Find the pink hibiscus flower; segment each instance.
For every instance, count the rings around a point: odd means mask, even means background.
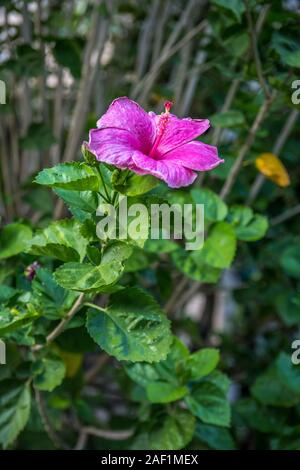
[[[129,169],[138,174],[143,175],[150,174],[164,181],[172,188],[176,188],[191,185],[197,176],[196,171],[209,171],[224,161],[218,158],[217,148],[192,139],[204,133],[210,126],[208,119],[195,119],[187,118],[181,119],[170,113],[171,103],[165,102],[165,112],[159,115],[152,112],[147,113],[135,102],[124,96],[113,101],[108,110],[97,122],[97,129],[90,130],[88,147],[98,160],[114,165],[121,169]]]

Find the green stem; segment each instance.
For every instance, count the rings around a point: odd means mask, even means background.
[[[109,204],[110,204],[110,200],[108,200],[106,196],[104,196],[100,191],[99,193],[100,195],[104,200],[106,202]]]
[[[98,310],[102,312],[105,311],[105,308],[100,307],[94,304],[89,302],[85,302],[84,305],[85,306],[93,308]]]
[[[117,191],[114,191],[112,199],[112,203],[115,207],[115,204],[118,198],[119,194]]]
[[[99,165],[98,169],[101,180],[101,181],[103,185],[107,200],[107,202],[110,202],[110,198],[108,192],[101,170],[101,168]]]

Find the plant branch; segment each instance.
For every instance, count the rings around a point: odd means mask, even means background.
[[[270,220],[270,225],[273,226],[280,224],[293,217],[299,214],[300,214],[300,204],[296,206],[287,210],[278,216]]]
[[[93,380],[99,373],[105,365],[106,365],[110,358],[107,354],[103,353],[101,354],[100,354],[95,362],[91,368],[87,370],[87,371],[84,377],[86,383],[89,383],[93,381]]]
[[[228,111],[230,108],[236,95],[238,89],[241,82],[241,78],[237,78],[233,80],[225,98],[224,104],[221,108],[220,113],[224,113]],[[221,135],[223,129],[220,127],[216,127],[213,132],[212,137],[212,145],[217,146],[219,142]]]
[[[278,156],[281,152],[299,116],[299,112],[297,109],[293,109],[290,113],[283,127],[276,140],[273,148],[272,153]],[[247,205],[251,205],[256,198],[266,178],[261,174],[259,173],[256,178],[251,188],[250,189],[249,196],[246,203]]]
[[[227,197],[231,190],[234,184],[241,167],[244,159],[251,147],[255,139],[256,135],[272,104],[274,100],[278,93],[274,90],[270,96],[265,99],[258,112],[255,119],[252,124],[245,142],[241,149],[221,190],[220,196],[223,200]]]
[[[187,277],[183,276],[182,276],[179,282],[177,282],[177,287],[173,292],[173,293],[170,298],[167,302],[164,307],[165,312],[168,314],[172,312],[178,300],[182,294],[184,292],[190,281]]]
[[[233,80],[225,98],[224,104],[221,108],[220,112],[223,113],[228,111],[231,107],[237,92],[241,83],[241,78],[237,78]],[[256,41],[262,29],[268,12],[271,5],[265,5],[261,10],[258,17],[253,33],[255,35]],[[212,145],[217,146],[219,143],[222,134],[223,128],[217,127],[213,130],[212,137]],[[250,53],[250,49],[248,49],[245,60],[249,58]]]
[[[54,341],[63,331],[65,327],[71,320],[80,308],[82,305],[84,297],[84,293],[81,293],[67,314],[50,334],[46,337],[46,345],[40,344],[33,346],[32,350],[35,352],[40,350]]]
[[[129,439],[133,434],[134,430],[130,429],[126,430],[111,430],[101,429],[91,426],[87,426],[89,427],[83,427],[80,432],[90,435],[103,438],[110,440],[120,441]]]
[[[248,0],[245,1],[246,7],[246,15],[249,28],[250,32],[251,45],[255,63],[257,75],[263,91],[267,99],[270,95],[270,93],[263,73],[262,66],[258,50],[257,41],[257,34],[255,26],[254,26]]]
[[[144,100],[158,74],[162,65],[171,57],[183,47],[197,35],[207,25],[207,21],[202,21],[185,35],[183,38],[174,45],[173,39],[178,36],[173,35],[174,31],[163,49],[162,53],[146,75],[144,77],[136,86],[132,93],[132,97],[135,98],[139,97],[140,100]],[[181,31],[187,20],[186,14],[181,20],[178,26],[178,30]],[[190,8],[193,3],[194,2],[190,2]]]
[[[46,406],[43,395],[42,394],[36,387],[34,387],[35,397],[39,413],[45,430],[49,438],[55,447],[59,449],[69,449],[69,447],[63,442],[59,436],[52,427],[52,425],[47,414]]]

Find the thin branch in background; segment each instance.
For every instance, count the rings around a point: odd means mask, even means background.
[[[39,48],[43,62],[42,65],[42,71],[38,79],[40,92],[39,95],[39,117],[44,123],[48,123],[49,119],[48,104],[46,97],[46,77],[47,73],[45,68],[46,64],[45,65],[46,52],[45,43],[43,39],[43,20],[42,16],[46,9],[45,5],[42,5],[42,1],[40,0],[37,2],[36,19],[36,35],[39,41]]]
[[[74,158],[78,149],[83,130],[88,107],[95,75],[99,65],[99,60],[107,37],[108,29],[108,21],[101,19],[99,11],[100,0],[96,0],[92,20],[91,30],[85,52],[82,74],[78,90],[76,102],[70,125],[70,129],[67,140],[65,151],[63,157],[63,161],[69,161]]]
[[[101,116],[105,111],[105,90],[104,86],[105,78],[105,74],[102,69],[101,71],[99,68],[96,74],[94,86],[94,92],[95,100],[94,98],[95,106],[95,112],[97,117]]]
[[[129,439],[134,434],[134,430],[133,429],[123,430],[112,430],[100,429],[92,426],[82,427],[81,432],[85,433],[85,434],[110,440],[120,441]]]
[[[3,193],[3,203],[4,209],[6,216],[7,221],[12,220],[14,214],[12,185],[11,183],[9,161],[8,156],[7,139],[4,124],[0,122],[0,161],[1,165],[0,166],[1,170]]]
[[[12,160],[12,167],[11,165],[12,173],[12,180],[11,184],[13,188],[13,192],[15,211],[16,215],[20,215],[21,205],[19,186],[20,180],[19,182],[20,157],[19,144],[17,126],[17,121],[16,117],[13,113],[12,115],[8,116],[8,126],[10,137],[10,144]]]
[[[241,78],[235,78],[232,82],[226,95],[224,103],[220,110],[221,113],[227,112],[231,107],[236,95],[240,85],[242,81]],[[257,41],[257,38],[261,32],[268,13],[271,5],[264,5],[261,9],[259,13],[257,21],[256,21],[254,34]],[[223,129],[220,127],[216,127],[212,134],[212,145],[216,146],[219,144],[222,134]],[[248,60],[250,53],[250,48],[246,55],[246,60]]]
[[[64,443],[60,437],[53,428],[48,416],[46,406],[43,395],[42,395],[41,391],[34,387],[36,401],[39,413],[46,433],[53,444],[57,449],[64,449],[66,450],[70,448]]]
[[[66,162],[72,160],[76,156],[82,136],[83,131],[88,108],[96,74],[99,66],[100,59],[108,33],[109,21],[105,18],[101,18],[99,8],[101,0],[95,0],[94,4],[94,8],[92,16],[92,24],[89,37],[85,51],[81,78],[79,86],[74,110],[70,124],[70,128],[62,161]],[[63,203],[60,199],[55,206],[54,217],[56,219],[60,218],[63,208]]]
[[[260,128],[262,123],[270,109],[271,106],[277,95],[277,93],[274,89],[269,97],[265,99],[258,112],[255,118],[249,131],[246,139],[244,144],[241,148],[235,161],[223,186],[220,193],[220,196],[224,201],[229,194],[236,180],[238,174],[240,170],[244,159],[247,154],[252,146],[255,139],[257,133]]]
[[[74,448],[74,450],[81,450],[85,449],[86,445],[88,441],[88,434],[83,430],[81,430],[78,436],[78,439]]]
[[[176,40],[187,23],[190,15],[195,7],[195,0],[190,0],[183,14],[180,18],[168,39],[156,62],[152,66],[149,71],[135,87],[132,93],[132,98],[138,98],[140,102],[144,102],[158,75],[163,64],[174,54],[183,47],[197,34],[203,29],[205,22],[200,23],[192,30],[187,33],[181,40],[176,43]]]
[[[177,285],[173,292],[173,293],[170,298],[167,302],[164,307],[165,312],[168,314],[172,312],[176,305],[178,300],[187,287],[190,282],[191,282],[186,276],[182,276],[180,281],[175,282]]]
[[[287,210],[278,216],[270,220],[270,225],[273,226],[280,224],[293,217],[299,214],[300,214],[300,204],[296,206]]]
[[[183,47],[187,44],[199,33],[204,29],[206,25],[206,21],[202,21],[201,23],[196,26],[190,31],[164,55],[160,59],[149,73],[142,81],[144,85],[142,93],[139,96],[139,100],[143,103],[151,88],[156,79],[162,65],[168,60],[177,52]]]
[[[140,32],[138,43],[136,62],[136,76],[139,81],[144,74],[146,70],[151,50],[152,40],[154,36],[155,32],[155,27],[160,6],[160,0],[155,0],[149,3],[149,11]]]
[[[273,148],[271,152],[277,156],[279,156],[286,142],[296,123],[299,116],[299,112],[297,109],[293,109],[290,113],[283,127],[276,140]],[[256,198],[260,190],[266,179],[261,173],[259,173],[251,186],[248,198],[246,202],[247,205],[251,205]]]
[[[239,87],[241,82],[241,78],[237,78],[232,81],[232,82],[229,88],[224,101],[223,105],[220,110],[220,113],[224,113],[228,111],[230,109]],[[213,132],[212,135],[212,145],[217,146],[219,142],[223,129],[220,127],[216,127]]]
[[[257,36],[260,34],[264,25],[266,18],[271,7],[271,5],[269,4],[265,4],[264,6],[263,4],[259,13],[257,21],[255,27],[255,29]]]
[[[55,328],[47,337],[46,340],[46,345],[48,345],[54,341],[64,330],[66,326],[71,320],[80,308],[82,305],[84,298],[84,293],[81,293],[67,314]],[[33,345],[32,349],[34,352],[43,349],[45,345],[41,344],[39,344],[34,346]]]
[[[201,286],[200,282],[196,281],[192,281],[190,286],[189,286],[185,292],[183,292],[179,299],[178,299],[176,307],[177,311],[179,311],[184,308],[184,307],[191,299],[196,294],[197,294],[201,287]]]
[[[29,78],[25,76],[20,81],[19,86],[15,86],[16,90],[17,98],[19,102],[20,117],[19,122],[20,129],[18,134],[21,136],[25,136],[32,121],[32,103],[31,90],[29,84]],[[28,9],[28,1],[22,1],[22,17],[23,21],[21,27],[23,44],[32,44],[32,31]],[[29,173],[31,155],[29,151],[23,151],[21,156],[20,175],[20,180],[21,182],[25,181]]]
[[[174,72],[175,78],[173,87],[174,89],[174,111],[178,114],[179,112],[181,100],[185,84],[190,71],[189,63],[190,63],[193,47],[192,40],[188,44],[181,49],[180,54],[179,64],[175,64],[176,70],[175,74]],[[195,17],[190,17],[188,22],[186,26],[187,33],[194,25],[194,21]],[[172,75],[171,73],[171,80],[173,80]]]
[[[184,116],[188,115],[193,102],[199,80],[201,75],[212,67],[210,63],[205,63],[206,57],[206,53],[202,51],[198,51],[200,52],[196,55],[195,64],[189,75],[189,77],[186,85],[184,94],[181,101],[179,113],[180,116]]]
[[[172,4],[171,0],[164,0],[163,2],[161,15],[160,14],[156,24],[154,40],[152,51],[151,66],[153,66],[157,61],[161,51],[164,33],[165,27],[170,16],[172,8]]]
[[[84,378],[86,383],[92,382],[95,377],[97,377],[97,376],[104,366],[106,365],[110,358],[107,354],[103,353],[98,356],[98,357],[91,368],[87,370],[87,371]]]
[[[266,97],[270,97],[270,93],[263,73],[262,66],[258,50],[257,41],[257,34],[256,29],[254,26],[248,0],[245,0],[246,10],[246,15],[250,33],[251,45],[253,55],[255,63],[256,69],[257,74],[259,82]]]
[[[62,142],[61,141],[63,130],[63,118],[64,114],[63,109],[63,72],[60,66],[57,71],[57,85],[55,91],[54,99],[53,120],[53,135],[56,141],[53,145],[50,150],[50,157],[52,165],[59,163],[60,159],[60,154]]]

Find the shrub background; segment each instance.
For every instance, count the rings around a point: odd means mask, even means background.
[[[292,341],[300,338],[299,165],[299,104],[292,102],[292,83],[300,77],[299,1],[188,0],[117,1],[3,1],[0,8],[0,79],[6,83],[7,104],[0,104],[0,335],[7,345],[8,364],[0,367],[0,442],[5,447],[24,449],[55,448],[130,448],[177,449],[181,448],[244,449],[300,449],[300,368],[291,363]],[[50,189],[33,181],[39,170],[82,158],[80,147],[89,130],[115,97],[127,95],[149,110],[162,111],[165,99],[174,100],[174,114],[211,119],[212,128],[205,136],[206,142],[217,146],[226,163],[210,173],[199,176],[193,188],[169,192],[163,185],[153,190],[156,195],[167,197],[170,202],[204,201],[209,232],[204,254],[198,257],[179,250],[170,243],[135,248],[119,284],[135,289],[136,284],[148,292],[140,294],[141,312],[149,301],[152,309],[160,309],[165,326],[167,313],[175,335],[187,345],[189,352],[175,338],[169,358],[154,365],[132,363],[132,357],[115,359],[115,351],[101,339],[92,340],[84,326],[87,309],[80,310],[77,322],[63,332],[43,354],[32,351],[70,310],[76,297],[70,287],[58,285],[52,274],[80,251],[74,240],[57,239],[55,250],[44,233],[42,242],[31,244],[37,230],[47,230],[52,221],[76,216],[63,224],[68,237],[81,222],[77,204],[60,191],[65,204]],[[290,185],[280,186],[283,170],[266,161],[262,171],[270,173],[273,181],[263,177],[254,163],[258,155],[271,152],[280,158],[290,177]],[[42,268],[32,284],[24,275],[24,270],[37,259]],[[97,291],[93,302],[101,308],[105,305],[109,294]],[[131,299],[114,293],[120,312]],[[88,257],[98,264],[93,241],[89,240]],[[171,378],[175,367],[178,378]],[[29,253],[25,241],[31,242]]]

